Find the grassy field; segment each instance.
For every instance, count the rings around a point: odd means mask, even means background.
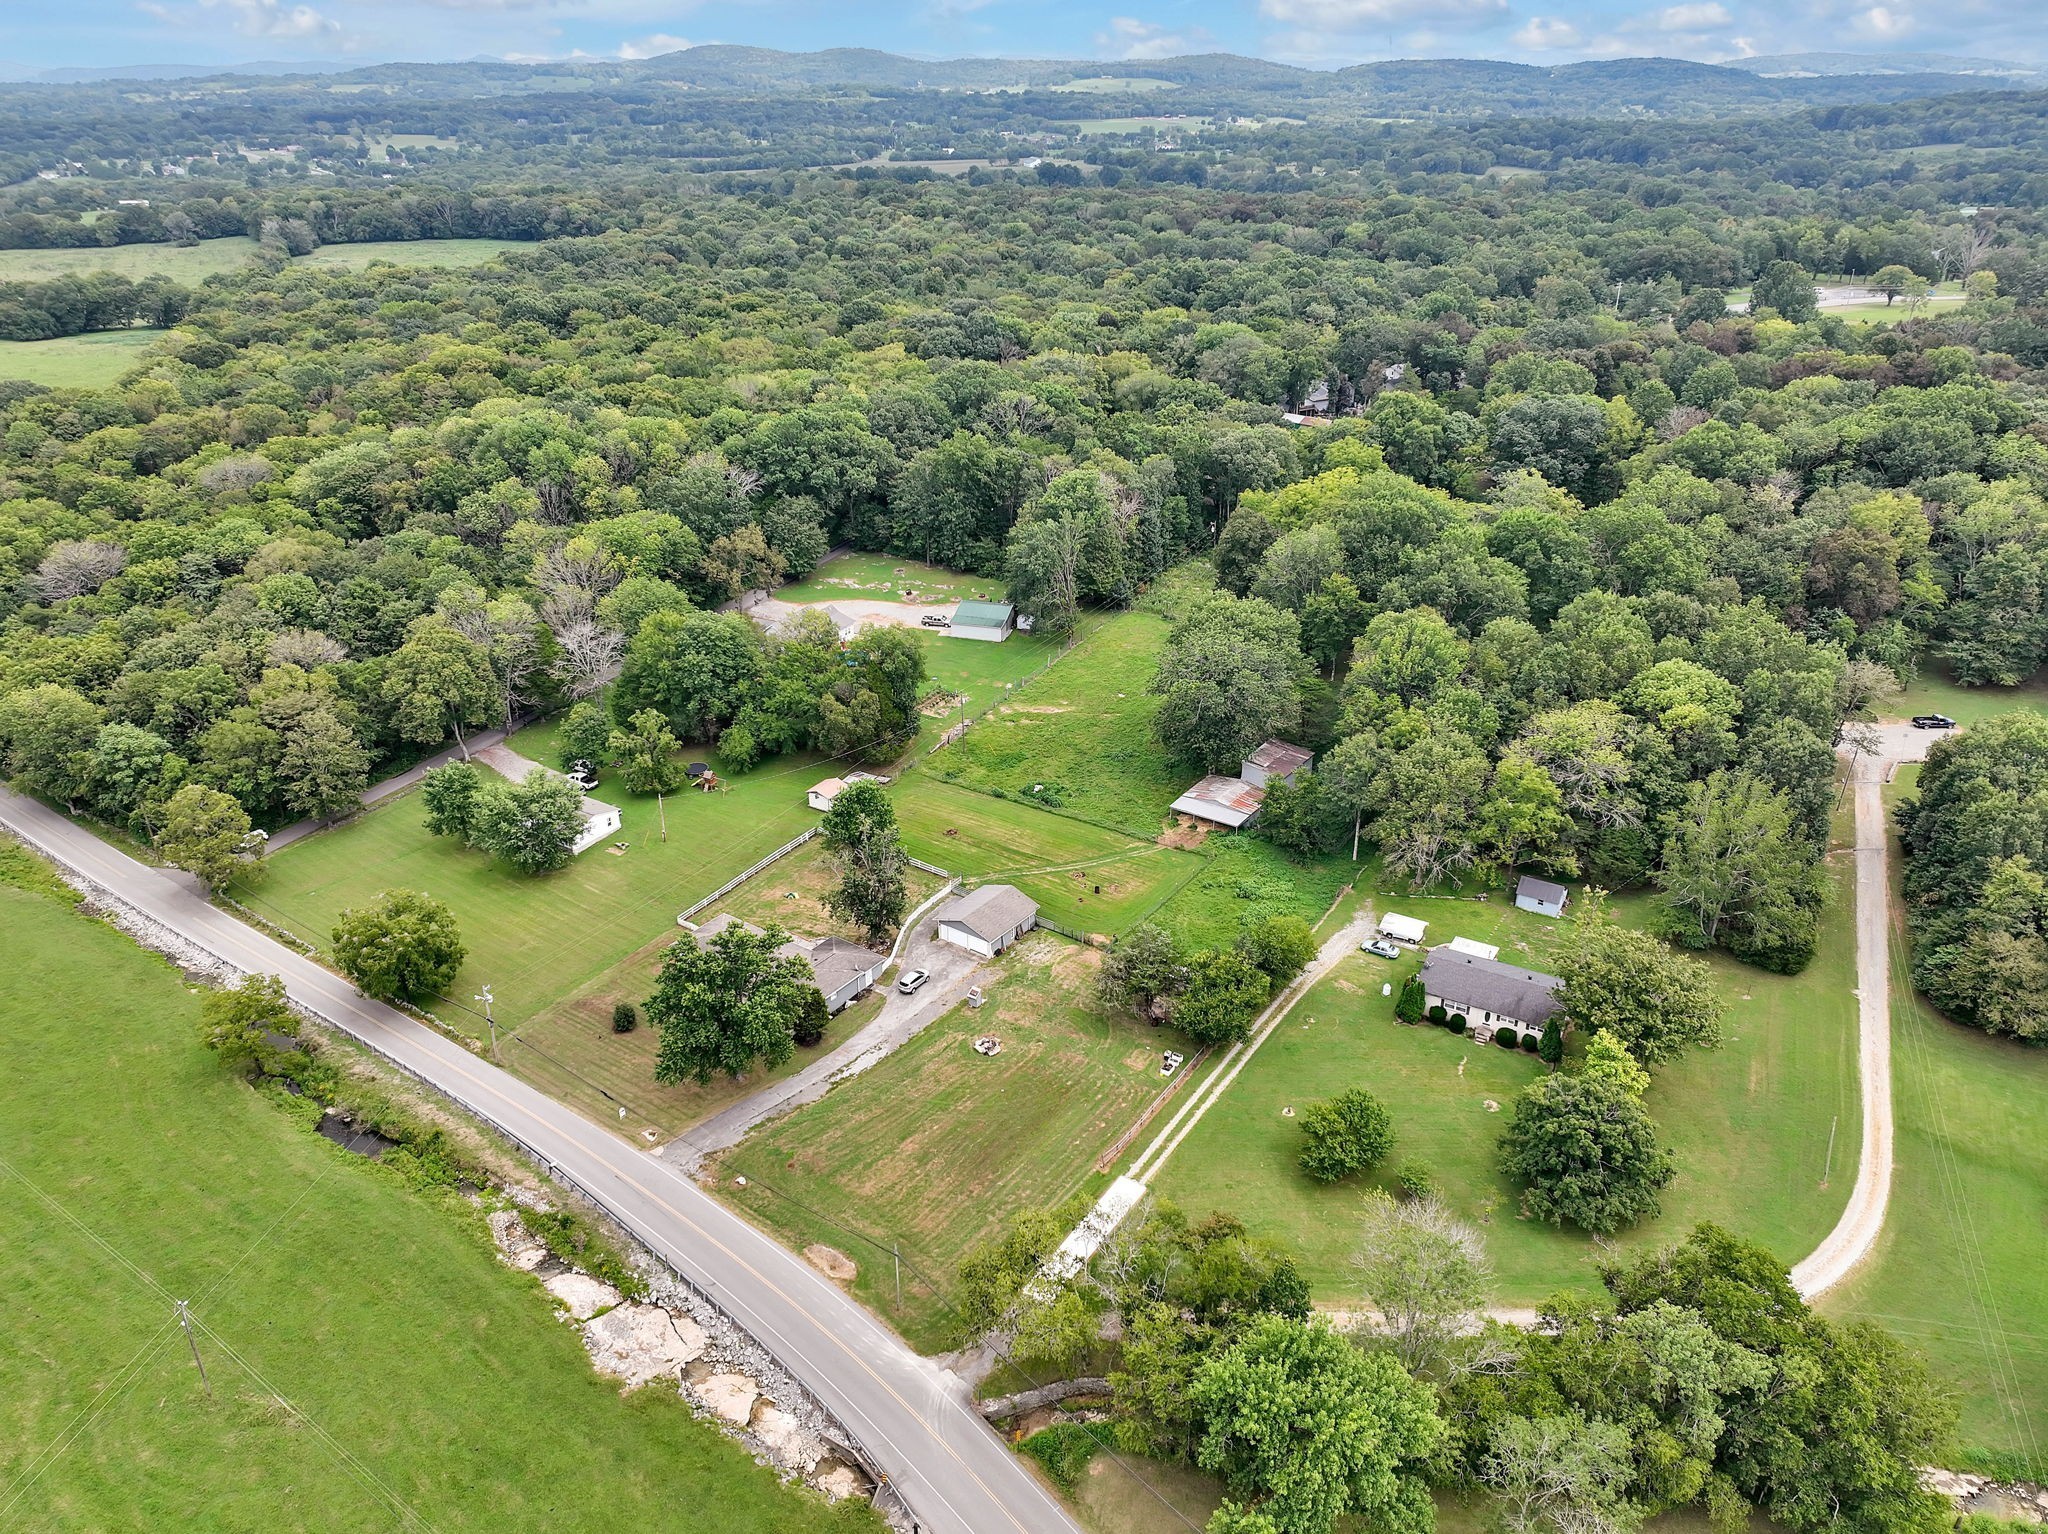
[[[875,1526],[786,1487],[676,1401],[650,1389],[629,1400],[591,1372],[574,1332],[553,1320],[535,1281],[498,1264],[470,1206],[410,1193],[395,1175],[327,1143],[222,1070],[195,1040],[196,1000],[173,969],[51,897],[0,886],[9,961],[0,968],[0,1147],[9,1177],[0,1209],[0,1274],[20,1344],[0,1351],[7,1431],[0,1435],[0,1516],[21,1529],[204,1528],[230,1534],[358,1528],[747,1531],[763,1534]],[[214,1392],[203,1396],[170,1307],[191,1300]]]
[[[885,554],[847,552],[828,559],[803,580],[786,585],[773,594],[779,599],[794,603],[828,602],[843,599],[950,602],[966,599],[1002,600],[1005,584],[998,578],[980,577]]]
[[[879,996],[849,1007],[831,1021],[822,1045],[798,1052],[782,1068],[752,1073],[736,1083],[719,1077],[708,1084],[659,1085],[652,1080],[658,1035],[649,1025],[622,1036],[611,1031],[612,1010],[618,1000],[642,1004],[650,993],[663,955],[680,934],[672,927],[521,1026],[504,1049],[505,1060],[527,1078],[592,1117],[657,1144],[768,1082],[796,1072],[852,1034],[879,1010]],[[726,912],[763,926],[772,920],[795,934],[863,940],[861,933],[826,910],[821,899],[832,880],[821,846],[814,840],[693,918],[699,923]],[[913,907],[939,888],[940,880],[912,869],[909,880]]]
[[[64,276],[106,271],[136,280],[155,275],[181,283],[192,283],[215,274],[239,269],[254,259],[258,242],[243,235],[201,241],[191,247],[168,244],[133,244],[62,249],[15,249],[0,251],[0,281],[41,282]]]
[[[1304,864],[1293,861],[1269,843],[1247,833],[1211,837],[1202,845],[1203,868],[1152,915],[1151,920],[1193,948],[1228,946],[1245,927],[1272,915],[1295,915],[1313,924],[1319,921],[1348,883],[1370,883],[1375,864],[1354,864],[1342,855]]]
[[[1885,1227],[1871,1259],[1823,1303],[1829,1314],[1868,1318],[1919,1344],[1961,1392],[1963,1416],[1959,1440],[1966,1464],[2005,1475],[2048,1480],[2048,1268],[2043,1265],[2042,1211],[2048,1210],[2048,1148],[2040,1129],[2048,1119],[2048,1050],[2006,1041],[1948,1022],[1912,991],[1903,923],[1894,921],[1893,998],[1896,1141],[1895,1179]],[[1887,801],[1911,793],[1919,768],[1903,767]],[[1893,870],[1902,870],[1894,839]]]
[[[2048,673],[2039,674],[2016,687],[1964,687],[1955,682],[1941,663],[1932,660],[1924,661],[1915,683],[1886,708],[1888,713],[1902,718],[1929,712],[1944,713],[1966,726],[2020,707],[2048,709]]]
[[[1083,119],[1068,125],[1076,132],[1085,135],[1117,135],[1140,134],[1155,131],[1165,132],[1199,130],[1207,126],[1206,119],[1191,117],[1159,116],[1132,116]]]
[[[905,846],[913,856],[973,879],[1011,882],[1035,898],[1048,919],[1077,932],[1113,935],[1144,919],[1204,868],[1200,856],[1086,823],[1030,805],[967,790],[920,771],[907,776],[893,792]]]
[[[812,758],[783,758],[730,780],[726,791],[709,794],[686,790],[666,799],[667,842],[661,841],[656,801],[626,793],[608,776],[597,796],[622,807],[627,853],[594,847],[563,870],[534,879],[452,841],[427,834],[418,795],[408,794],[348,823],[286,847],[271,857],[268,875],[255,889],[234,891],[260,913],[321,946],[340,912],[393,887],[424,890],[451,904],[470,954],[450,993],[457,1004],[435,1008],[446,1022],[476,1034],[485,1029],[469,998],[486,983],[494,988],[499,1025],[521,1025],[673,930],[678,912],[817,820],[802,791],[827,772]],[[554,761],[552,726],[538,726],[515,736],[514,748],[541,762]]]
[[[162,329],[146,328],[78,335],[42,341],[0,341],[0,378],[21,380],[54,388],[103,388],[109,386],[138,362],[143,351],[166,333]]]
[[[1163,619],[1144,613],[1118,614],[1089,631],[1057,667],[1015,699],[1001,704],[931,763],[932,772],[970,787],[1023,793],[1040,784],[1052,789],[1067,810],[1148,838],[1158,835],[1173,800],[1187,788],[1195,775],[1170,763],[1152,731],[1160,700],[1148,692],[1169,627]]]
[[[982,1009],[958,1008],[881,1063],[834,1089],[822,1101],[761,1129],[721,1160],[723,1191],[795,1247],[820,1241],[849,1253],[860,1266],[853,1290],[926,1351],[959,1343],[958,1328],[946,1307],[958,1260],[1018,1208],[1051,1206],[1107,1181],[1094,1172],[1095,1159],[1127,1129],[1166,1085],[1158,1073],[1161,1048],[1194,1052],[1174,1031],[1104,1017],[1091,1002],[1100,953],[1046,933],[1030,935],[1007,954]],[[902,1307],[895,1302],[890,1244],[900,1242],[904,1263]],[[1001,1039],[1002,1054],[986,1058],[970,1048],[985,1033]]]
[[[1178,89],[1178,82],[1152,77],[1088,77],[1074,80],[1048,88],[1054,92],[1082,94],[1138,93],[1162,92]]]
[[[1544,1068],[1533,1055],[1480,1045],[1431,1027],[1399,1025],[1380,989],[1418,965],[1353,955],[1309,993],[1175,1154],[1156,1183],[1161,1193],[1196,1211],[1229,1210],[1298,1251],[1319,1301],[1347,1300],[1354,1217],[1370,1184],[1325,1188],[1297,1170],[1298,1128],[1282,1111],[1361,1085],[1375,1092],[1393,1113],[1398,1140],[1380,1183],[1404,1160],[1428,1166],[1455,1207],[1484,1226],[1501,1304],[1528,1304],[1561,1287],[1591,1288],[1603,1249],[1587,1236],[1519,1218],[1515,1188],[1494,1168],[1495,1143],[1514,1096]],[[1727,1009],[1727,1042],[1660,1071],[1647,1101],[1681,1169],[1658,1217],[1616,1239],[1623,1250],[1672,1241],[1699,1220],[1716,1220],[1795,1261],[1830,1229],[1850,1191],[1858,1129],[1851,903],[1843,864],[1818,960],[1798,978],[1768,975],[1717,957],[1710,960]],[[1562,926],[1493,902],[1426,900],[1382,893],[1377,905],[1429,920],[1431,942],[1474,936],[1541,969],[1563,936]]]
[[[532,249],[534,242],[488,238],[365,242],[324,246],[309,255],[295,259],[295,265],[319,268],[359,270],[381,260],[407,266],[434,268],[458,268],[482,264],[506,252]]]

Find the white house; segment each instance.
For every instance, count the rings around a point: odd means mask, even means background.
[[[889,957],[836,937],[810,938],[798,936],[781,946],[777,955],[802,958],[810,968],[819,991],[825,999],[828,1014],[835,1015],[873,986],[890,961]],[[724,913],[698,926],[692,935],[701,947],[735,923],[757,935],[762,929]]]
[[[833,776],[814,784],[807,792],[807,801],[811,809],[821,812],[829,811],[840,792],[847,786],[845,780]]]
[[[1310,767],[1314,758],[1312,753],[1303,748],[1277,740],[1268,740],[1242,761],[1241,775],[1243,782],[1265,789],[1277,780],[1292,785],[1297,775]]]
[[[572,844],[572,856],[577,855],[622,831],[622,813],[619,807],[583,795],[580,799],[581,826]],[[492,769],[512,783],[521,783],[534,771],[545,771],[550,777],[566,781],[563,774],[552,771],[501,744],[477,749],[471,759]]]
[[[1530,876],[1524,876],[1518,881],[1514,903],[1518,909],[1553,918],[1562,916],[1570,892],[1562,885]]]
[[[1418,946],[1422,943],[1428,922],[1389,911],[1380,917],[1377,924],[1379,933],[1396,941]]]
[[[856,637],[862,625],[862,619],[833,604],[827,604],[822,610],[832,625],[842,643],[848,643]]]
[[[1559,977],[1460,952],[1446,944],[1430,952],[1420,972],[1427,1007],[1442,1007],[1447,1015],[1465,1017],[1475,1042],[1487,1043],[1499,1029],[1536,1032],[1561,1008],[1556,993],[1564,983]]]
[[[994,956],[1037,924],[1038,905],[1016,887],[1004,884],[986,884],[941,906],[937,913],[936,939],[983,956]]]
[[[1173,802],[1171,810],[1230,829],[1238,829],[1250,823],[1257,815],[1265,797],[1265,790],[1234,777],[1212,775],[1202,779]]]
[[[945,632],[948,637],[998,642],[1006,640],[1016,627],[1016,611],[1011,603],[965,600],[956,605],[950,626]]]

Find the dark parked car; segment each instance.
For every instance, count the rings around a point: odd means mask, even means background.
[[[1944,730],[1956,728],[1956,721],[1947,715],[1936,713],[1913,716],[1911,723],[1917,728],[1933,730]]]

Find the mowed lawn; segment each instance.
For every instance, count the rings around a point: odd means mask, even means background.
[[[1458,1211],[1482,1225],[1496,1273],[1495,1300],[1530,1305],[1561,1288],[1592,1289],[1603,1251],[1589,1236],[1518,1217],[1516,1188],[1495,1169],[1496,1143],[1515,1096],[1546,1068],[1532,1054],[1479,1045],[1435,1027],[1400,1025],[1381,989],[1419,966],[1416,957],[1393,963],[1360,954],[1346,959],[1304,998],[1169,1161],[1155,1186],[1191,1211],[1228,1210],[1298,1252],[1319,1302],[1354,1301],[1350,1265],[1359,1210],[1369,1186],[1391,1186],[1393,1170],[1406,1161],[1428,1168]],[[1851,905],[1846,863],[1839,868],[1820,955],[1801,977],[1775,976],[1710,957],[1727,1013],[1725,1044],[1659,1070],[1647,1103],[1680,1167],[1661,1216],[1615,1238],[1622,1250],[1670,1243],[1704,1219],[1766,1244],[1789,1262],[1803,1256],[1833,1226],[1852,1184],[1859,1130]],[[1324,1187],[1300,1174],[1298,1120],[1283,1113],[1356,1086],[1373,1091],[1392,1112],[1398,1141],[1387,1163],[1370,1182]],[[1560,924],[1516,911],[1497,895],[1486,903],[1380,894],[1377,906],[1426,919],[1432,944],[1461,934],[1501,945],[1502,955],[1544,969],[1564,934]]]
[[[1917,1343],[1961,1392],[1963,1463],[2004,1476],[2048,1479],[2048,1205],[2048,1049],[1996,1038],[1948,1021],[1912,991],[1906,933],[1895,911],[1892,962],[1896,1170],[1885,1227],[1872,1256],[1823,1306],[1833,1315],[1868,1318]],[[1912,792],[1920,769],[1908,766],[1887,794],[1888,806]],[[1893,840],[1895,876],[1902,866]]]
[[[882,553],[848,552],[827,559],[804,578],[774,591],[778,599],[794,603],[829,602],[844,599],[949,603],[972,598],[1002,601],[1005,588],[1001,577],[981,577]]]
[[[1042,786],[1071,812],[1149,838],[1157,835],[1175,798],[1200,775],[1171,762],[1152,731],[1160,699],[1149,693],[1169,626],[1153,614],[1128,611],[1096,625],[1054,669],[980,720],[931,764],[935,773],[968,786],[1024,794]]]
[[[502,1052],[507,1063],[558,1098],[630,1135],[662,1142],[733,1101],[802,1068],[850,1036],[880,1009],[879,995],[850,1007],[832,1019],[821,1045],[797,1051],[786,1064],[772,1071],[754,1070],[736,1082],[719,1076],[709,1083],[656,1084],[653,1076],[659,1033],[647,1023],[624,1035],[612,1031],[613,1008],[621,1000],[641,1006],[650,994],[664,954],[684,934],[673,927],[521,1026]],[[834,878],[820,842],[813,840],[692,918],[700,923],[726,912],[765,927],[772,921],[793,934],[864,941],[862,932],[827,911],[822,901]],[[912,909],[940,888],[941,880],[913,869],[907,879]]]
[[[977,882],[996,881],[1015,884],[1037,900],[1046,919],[1077,932],[1112,936],[1143,920],[1203,869],[1197,854],[1129,836],[1027,804],[965,789],[922,771],[910,774],[892,790],[905,847],[914,856]]]
[[[1004,956],[983,1008],[959,1007],[880,1063],[833,1089],[823,1100],[762,1128],[719,1162],[721,1190],[796,1248],[819,1241],[851,1255],[860,1267],[853,1290],[925,1351],[959,1344],[961,1327],[948,1308],[956,1267],[963,1256],[1020,1208],[1054,1206],[1103,1182],[1094,1164],[1169,1083],[1158,1073],[1163,1048],[1195,1052],[1175,1031],[1102,1015],[1092,1000],[1100,953],[1045,932],[1028,936]],[[904,1262],[902,1307],[896,1304],[891,1245],[900,1245]],[[1002,1053],[986,1058],[971,1047],[983,1034],[999,1038]]]
[[[2048,709],[2048,673],[2040,674],[2015,687],[1965,687],[1956,683],[1942,664],[1931,659],[1923,663],[1921,672],[1915,683],[1887,708],[1890,714],[1900,717],[1936,712],[1947,714],[1966,727],[2017,708]]]
[[[0,379],[14,379],[55,388],[106,388],[139,362],[143,351],[167,332],[152,327],[115,331],[99,332],[40,341],[0,341]]]
[[[622,807],[624,854],[601,843],[555,873],[528,877],[451,839],[428,835],[419,794],[409,793],[351,822],[283,848],[270,859],[268,874],[255,888],[234,892],[261,914],[324,950],[338,914],[391,888],[420,889],[450,903],[469,954],[438,1016],[479,1036],[486,1025],[472,994],[491,985],[500,1025],[519,1026],[657,939],[673,933],[677,913],[819,819],[805,803],[804,788],[827,773],[814,759],[780,758],[729,781],[722,792],[682,791],[666,799],[667,841],[662,841],[656,800],[624,793],[615,776],[607,773],[595,796]],[[538,726],[515,736],[513,747],[537,761],[554,763],[553,730]]]
[[[222,1069],[196,1041],[197,1002],[174,969],[51,896],[0,885],[8,960],[0,969],[0,1152],[9,1173],[0,1207],[0,1272],[18,1345],[0,1349],[0,1505],[13,1527],[43,1531],[202,1528],[228,1534],[402,1528],[781,1534],[874,1526],[861,1514],[831,1514],[656,1389],[622,1400],[615,1383],[595,1377],[572,1330],[556,1321],[536,1281],[498,1264],[470,1206],[411,1193],[394,1175],[329,1144]],[[214,1393],[205,1397],[171,1313],[174,1299],[190,1300]]]

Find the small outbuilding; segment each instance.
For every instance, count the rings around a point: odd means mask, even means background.
[[[1488,960],[1497,960],[1500,953],[1499,946],[1460,936],[1453,938],[1447,946],[1453,951]]]
[[[1380,917],[1376,927],[1380,934],[1395,941],[1418,946],[1422,944],[1428,923],[1423,920],[1389,912]]]
[[[948,637],[1000,642],[1006,640],[1016,627],[1015,609],[1011,603],[973,600],[964,600],[957,605],[946,633]]]
[[[1241,776],[1243,781],[1256,787],[1265,788],[1277,781],[1292,785],[1297,775],[1309,769],[1314,759],[1312,751],[1278,740],[1267,740],[1241,762]]]
[[[937,913],[936,939],[988,958],[998,954],[1037,924],[1038,907],[1036,902],[1012,885],[988,883],[941,906]]]
[[[1499,1028],[1536,1032],[1561,1008],[1556,994],[1563,984],[1559,977],[1457,951],[1448,944],[1430,951],[1419,974],[1428,1007],[1442,1007],[1447,1015],[1465,1017],[1475,1042],[1488,1043]]]
[[[1518,909],[1552,918],[1562,917],[1569,895],[1567,888],[1559,884],[1531,876],[1522,876],[1516,887],[1514,903]]]
[[[1230,829],[1238,829],[1250,823],[1259,813],[1266,791],[1235,777],[1212,775],[1202,779],[1174,801],[1171,807],[1174,812]]]
[[[807,800],[809,807],[822,813],[830,810],[835,800],[847,785],[844,779],[833,777],[814,784],[807,792]]]
[[[826,604],[822,610],[842,643],[848,643],[856,637],[862,625],[862,619],[833,604]]]

